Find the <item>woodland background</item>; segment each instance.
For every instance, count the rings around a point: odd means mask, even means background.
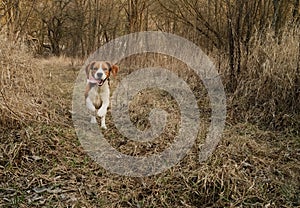
[[[0,206],[7,207],[295,207],[300,206],[300,70],[300,0],[112,0],[0,0]],[[111,80],[112,92],[120,79],[139,67],[161,66],[173,71],[187,83],[193,91],[198,102],[201,119],[198,136],[192,149],[180,163],[166,171],[154,176],[142,178],[130,178],[112,174],[93,161],[81,146],[75,133],[72,118],[72,91],[77,74],[87,57],[101,46],[117,37],[135,32],[159,30],[179,35],[195,43],[211,58],[218,70],[226,91],[227,101],[227,119],[223,137],[213,154],[206,162],[198,163],[199,148],[205,139],[210,121],[211,110],[206,90],[199,78],[180,61],[154,54],[142,54],[124,59],[117,63],[121,69],[117,78]],[[168,112],[171,117],[163,134],[154,141],[140,144],[123,137],[115,127],[108,111],[107,124],[109,129],[103,133],[110,144],[120,152],[134,156],[144,156],[159,153],[171,144],[178,130],[180,112],[174,100],[163,91],[144,91],[131,102],[130,117],[135,125],[142,130],[149,127],[148,115],[151,109],[158,107]]]
[[[199,46],[213,59],[221,74],[228,93],[233,93],[233,103],[237,97],[239,105],[233,109],[234,117],[259,121],[279,129],[282,125],[289,126],[298,121],[293,117],[295,113],[299,113],[299,64],[300,60],[299,25],[299,0],[255,0],[251,1],[213,0],[121,0],[50,0],[46,1],[7,0],[1,2],[0,9],[1,29],[6,32],[8,37],[13,40],[26,42],[36,54],[85,58],[102,45],[115,38],[132,32],[159,30],[176,34],[186,38]],[[253,119],[252,112],[258,110],[263,113]],[[241,106],[240,97],[245,98]]]

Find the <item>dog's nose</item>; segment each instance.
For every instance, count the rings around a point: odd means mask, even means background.
[[[100,78],[103,76],[103,73],[99,72],[98,74],[97,72],[97,77]]]

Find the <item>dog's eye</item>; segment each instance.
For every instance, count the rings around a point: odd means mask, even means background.
[[[96,66],[95,68],[94,66],[93,70],[97,70]]]
[[[109,70],[107,68],[103,68],[104,71]]]

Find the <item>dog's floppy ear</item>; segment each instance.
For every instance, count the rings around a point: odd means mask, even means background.
[[[112,64],[110,62],[106,61],[105,63],[106,63],[109,69],[110,72],[112,69]]]
[[[89,78],[89,72],[92,67],[93,69],[93,67],[96,62],[94,61],[90,63],[86,66],[85,70],[87,78],[88,80]]]
[[[119,67],[116,65],[109,63],[111,62],[106,62],[107,66],[108,64],[109,70],[109,71],[113,73],[112,74],[115,78],[119,70]]]
[[[119,70],[119,67],[116,65],[112,65],[111,68],[112,73],[115,78]]]

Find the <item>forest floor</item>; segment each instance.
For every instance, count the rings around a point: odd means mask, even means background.
[[[171,207],[300,207],[300,137],[288,131],[278,132],[263,130],[258,126],[247,123],[232,124],[227,122],[222,139],[214,153],[207,161],[202,163],[198,162],[198,147],[201,143],[198,139],[191,150],[180,163],[166,171],[154,176],[144,177],[128,177],[110,173],[90,158],[81,145],[75,133],[72,118],[72,95],[74,83],[80,67],[76,68],[66,65],[61,65],[50,61],[44,63],[45,72],[49,74],[49,78],[44,82],[48,92],[48,98],[44,101],[50,111],[63,118],[61,122],[47,123],[42,124],[33,122],[8,129],[1,128],[0,137],[1,141],[0,148],[0,207],[7,207]],[[130,153],[134,147],[119,139],[118,134],[114,134],[114,125],[108,115],[108,135],[111,144]],[[205,120],[200,129],[207,127]]]

